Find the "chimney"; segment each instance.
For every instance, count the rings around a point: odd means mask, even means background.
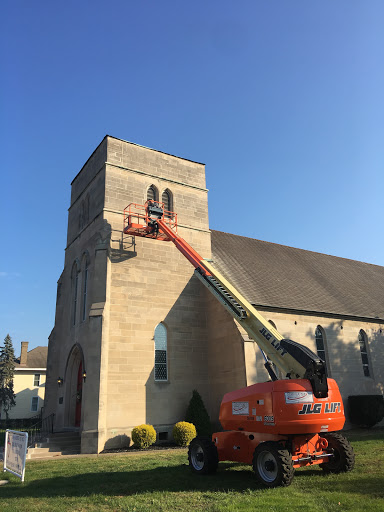
[[[20,366],[26,366],[27,364],[28,346],[29,342],[27,341],[23,341],[25,342],[21,342],[21,349],[20,362]]]

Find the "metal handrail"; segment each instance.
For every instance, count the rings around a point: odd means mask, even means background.
[[[54,419],[55,415],[53,412],[52,414],[44,418],[40,414],[40,420],[25,430],[28,434],[28,446],[31,446],[42,439],[46,435],[53,432]]]

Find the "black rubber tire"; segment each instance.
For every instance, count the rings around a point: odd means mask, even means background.
[[[338,473],[351,471],[353,469],[355,461],[355,457],[353,449],[351,445],[347,439],[339,433],[331,432],[332,433],[323,434],[322,437],[326,438],[328,442],[327,452],[333,452],[334,456],[330,458],[328,462],[320,464],[320,466],[325,473]]]
[[[268,487],[274,487],[281,486],[285,487],[290,485],[294,475],[294,471],[292,457],[289,451],[281,444],[277,442],[266,442],[259,444],[255,450],[253,458],[253,469],[258,480],[264,485]]]
[[[210,438],[204,437],[196,437],[191,442],[189,446],[188,455],[189,464],[192,471],[197,474],[208,474],[213,473],[217,470],[218,462],[218,453],[215,445]]]

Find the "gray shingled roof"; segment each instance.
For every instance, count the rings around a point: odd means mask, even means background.
[[[214,264],[243,295],[254,305],[339,315],[378,319],[384,319],[384,267],[267,242],[212,230],[212,256]]]
[[[15,359],[15,368],[46,368],[47,364],[47,359],[48,347],[44,346],[39,346],[27,352],[27,362],[26,366],[20,366],[20,358]]]

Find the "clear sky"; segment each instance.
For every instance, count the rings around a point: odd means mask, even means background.
[[[383,205],[384,135],[384,2],[380,0],[258,0],[218,1],[142,0],[79,1],[5,0],[2,5],[0,23],[1,80],[0,85],[0,113],[1,167],[0,344],[9,331],[18,356],[22,339],[30,341],[30,347],[46,345],[54,320],[57,281],[63,268],[71,181],[106,134],[206,164],[211,228],[264,240],[363,261],[384,266]]]

